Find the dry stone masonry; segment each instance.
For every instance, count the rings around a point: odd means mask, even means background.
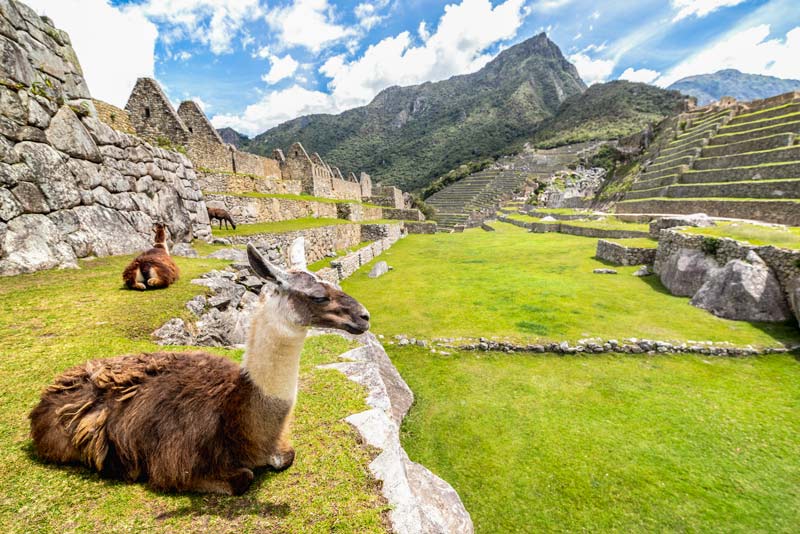
[[[192,163],[182,154],[153,147],[137,137],[116,131],[96,118],[96,111],[68,36],[23,4],[12,0],[1,0],[0,5],[0,159],[0,275],[10,275],[57,267],[76,267],[78,258],[137,252],[153,243],[151,232],[155,221],[166,222],[172,241],[211,237],[202,192],[197,187]]]

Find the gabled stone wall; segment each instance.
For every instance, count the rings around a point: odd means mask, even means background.
[[[138,135],[148,142],[155,144],[164,139],[168,140],[175,145],[184,146],[188,145],[189,135],[187,127],[172,106],[158,83],[154,79],[144,77],[138,79],[126,105],[125,109],[128,113],[132,124]]]

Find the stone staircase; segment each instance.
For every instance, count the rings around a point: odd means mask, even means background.
[[[616,208],[618,213],[664,213],[681,214],[703,212],[713,216],[755,219],[800,226],[800,96],[799,91],[732,108],[720,110],[709,107],[681,115],[663,135],[671,137],[667,142],[655,143],[657,153],[650,154],[652,161]]]
[[[584,151],[596,149],[596,144],[583,143],[546,150],[537,150],[529,149],[517,155],[503,158],[493,167],[473,174],[455,183],[427,198],[426,202],[435,209],[439,231],[445,232],[460,231],[467,227],[477,225],[484,219],[494,215],[504,201],[508,200],[523,190],[527,184],[534,180],[547,178],[554,172],[575,161]]]

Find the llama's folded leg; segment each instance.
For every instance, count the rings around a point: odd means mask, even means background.
[[[250,469],[242,468],[217,478],[200,478],[192,480],[189,490],[201,493],[213,493],[238,496],[243,494],[250,486],[254,478],[253,472]]]
[[[151,268],[150,273],[150,277],[147,281],[147,285],[152,288],[157,288],[164,287],[167,285],[164,281],[159,272],[157,268]]]
[[[291,444],[289,432],[289,425],[287,424],[284,428],[271,453],[268,458],[267,464],[276,471],[282,471],[289,468],[293,463],[295,456],[295,452]]]
[[[135,275],[135,279],[133,283],[130,287],[134,289],[141,290],[147,290],[146,286],[144,283],[145,279],[141,269],[137,268]]]

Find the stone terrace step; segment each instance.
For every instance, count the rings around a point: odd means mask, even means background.
[[[719,134],[727,134],[740,133],[758,128],[765,128],[787,123],[794,122],[800,120],[800,112],[794,112],[782,116],[760,119],[754,119],[751,121],[742,122],[735,125],[726,125],[719,129]]]
[[[743,200],[692,198],[682,198],[680,199],[652,199],[623,201],[617,204],[616,210],[622,213],[671,214],[680,214],[705,213],[711,216],[739,218],[796,226],[800,226],[800,203],[790,200]]]
[[[663,159],[678,157],[686,155],[693,156],[699,155],[705,143],[705,139],[699,139],[694,142],[687,145],[673,148],[663,149],[655,161],[657,162]]]
[[[642,174],[640,180],[643,181],[659,178],[666,176],[682,173],[686,168],[685,166],[672,166],[674,167],[669,167],[650,172],[649,169]]]
[[[800,161],[800,145],[789,147],[724,156],[703,158],[699,158],[694,161],[694,170],[700,170],[719,169],[723,168],[736,167],[759,165],[767,163],[786,162]]]
[[[703,197],[724,198],[764,198],[787,199],[800,199],[800,178],[794,179],[770,181],[766,180],[738,182],[730,182],[711,184],[677,184],[667,187],[665,193],[650,195],[652,197],[666,196],[672,198],[699,198]]]
[[[679,181],[682,176],[679,174],[673,174],[650,180],[640,180],[634,183],[630,191],[637,191],[651,189],[670,185]]]
[[[754,128],[741,133],[730,133],[720,132],[709,141],[709,145],[725,144],[738,142],[781,133],[800,133],[800,120],[795,121],[785,122],[771,126]]]
[[[646,168],[648,173],[649,173],[672,168],[683,165],[690,165],[694,159],[696,155],[685,155],[681,156],[660,158]]]
[[[702,157],[714,157],[732,155],[742,153],[792,146],[795,140],[796,134],[790,133],[789,132],[732,143],[720,145],[713,145],[705,146],[702,150]]]
[[[721,169],[699,171],[695,170],[690,170],[681,175],[680,183],[712,183],[732,181],[760,180],[773,179],[787,179],[800,177],[800,162],[791,162],[787,163],[781,163],[748,167],[733,167]]]
[[[800,112],[800,101],[769,108],[759,111],[742,113],[736,116],[729,121],[728,125],[734,126],[745,122],[749,122],[754,120],[772,118],[797,112]]]

